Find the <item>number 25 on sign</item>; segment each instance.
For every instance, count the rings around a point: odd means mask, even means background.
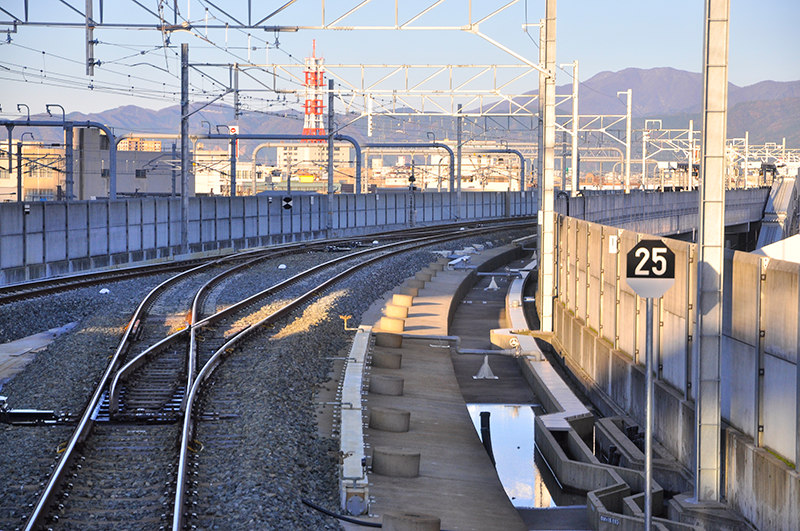
[[[672,250],[660,240],[642,240],[627,253],[626,280],[628,284],[641,298],[659,298],[675,283],[675,256]]]

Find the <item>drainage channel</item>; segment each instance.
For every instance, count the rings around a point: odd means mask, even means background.
[[[481,413],[489,413],[489,421],[492,453],[499,478],[512,504],[517,508],[543,508],[586,505],[586,496],[562,490],[547,464],[535,448],[534,437],[536,412],[544,413],[538,404],[468,404],[467,408],[477,433],[482,441]]]

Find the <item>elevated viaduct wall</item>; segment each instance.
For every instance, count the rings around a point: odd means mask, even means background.
[[[0,203],[0,285],[147,260],[174,259],[180,252],[180,199],[154,198],[135,198],[111,201]],[[191,197],[189,204],[189,253],[264,246],[279,243],[397,229],[416,225],[452,222],[456,219],[455,195],[417,192],[412,196],[407,190],[372,194],[337,194],[330,197],[319,194],[292,194],[292,208],[285,209],[282,195],[239,197]],[[503,217],[535,215],[538,207],[535,193],[464,192],[462,196],[462,220],[470,221]],[[327,223],[329,210],[333,221],[330,232]]]
[[[722,417],[728,425],[723,436],[723,491],[729,503],[760,530],[800,530],[800,475],[796,469],[800,447],[800,375],[797,368],[800,340],[800,264],[772,260],[747,253],[728,251],[725,262],[722,379]],[[639,233],[567,217],[557,217],[557,298],[554,304],[554,348],[604,414],[630,416],[641,426],[645,426],[645,303],[625,282],[625,255],[644,236]],[[676,255],[676,283],[664,296],[654,302],[655,436],[687,470],[694,470],[695,428],[695,376],[699,357],[693,339],[696,322],[697,245],[667,238],[666,242]]]
[[[171,260],[180,254],[180,199],[146,197],[107,201],[0,203],[0,285],[149,260]],[[371,194],[337,194],[331,197],[320,194],[292,194],[292,209],[283,209],[282,195],[241,197],[190,197],[188,242],[190,253],[237,249],[333,236],[341,236],[404,228],[417,224],[452,223],[457,217],[456,194],[400,191]],[[590,220],[655,234],[691,233],[696,224],[698,192],[635,192],[628,195],[586,192],[587,196],[570,199],[569,209]],[[526,192],[462,192],[461,220],[470,221],[507,217],[535,215],[539,208],[536,189]],[[728,223],[749,225],[761,219],[769,189],[754,189],[728,192]],[[567,214],[566,198],[557,200],[556,211]],[[328,212],[333,223],[328,227]]]

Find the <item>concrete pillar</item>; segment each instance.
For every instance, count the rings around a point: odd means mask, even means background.
[[[373,375],[370,379],[369,393],[390,396],[402,396],[404,391],[404,379],[398,376],[382,375]]]
[[[402,355],[398,353],[382,352],[375,351],[372,355],[372,366],[377,368],[394,369],[396,370],[401,368],[402,362]],[[397,337],[402,341],[402,336],[392,334],[392,336]]]
[[[399,319],[406,319],[408,315],[409,308],[405,306],[400,306],[391,304],[387,304],[385,308],[385,313],[387,317]]]
[[[410,421],[410,412],[403,410],[391,408],[377,407],[373,407],[370,411],[370,416],[369,427],[376,430],[401,433],[409,431]]]
[[[375,336],[376,340],[375,342],[377,346],[391,348],[402,348],[402,335],[398,334],[382,332],[376,332]]]
[[[702,502],[716,502],[720,500],[721,438],[721,355],[724,247],[724,218],[728,76],[727,72],[730,0],[705,0],[703,67],[703,110],[704,116],[701,155],[700,216],[698,271],[697,316],[698,342],[696,408],[696,462],[695,499]]]
[[[412,449],[393,447],[375,447],[373,452],[372,467],[373,472],[377,474],[392,477],[414,478],[419,476],[420,452]]]
[[[404,330],[404,320],[388,317],[381,317],[379,324],[379,330],[387,332],[398,333],[402,333]]]
[[[545,64],[543,64],[549,75],[539,74],[545,77],[544,83],[543,160],[543,169],[539,185],[540,203],[538,232],[540,268],[539,290],[541,331],[553,331],[553,299],[555,279],[554,270],[555,231],[554,214],[554,191],[555,179],[554,175],[555,155],[555,84],[556,0],[546,0],[546,6],[544,52]]]
[[[384,513],[382,520],[382,529],[385,531],[440,531],[441,527],[441,523],[439,518],[433,516],[408,513]]]
[[[411,307],[413,303],[413,296],[404,294],[393,294],[392,300],[392,304],[399,306]]]
[[[398,293],[402,295],[407,295],[413,297],[411,298],[418,296],[420,288],[414,287],[401,287]]]

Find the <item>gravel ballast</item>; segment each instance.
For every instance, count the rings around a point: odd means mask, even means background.
[[[353,315],[347,326],[355,327],[372,302],[436,259],[433,250],[458,249],[477,243],[506,244],[530,231],[507,231],[500,234],[468,238],[392,257],[357,273],[326,291],[320,299],[295,312],[274,329],[258,332],[217,370],[213,391],[204,399],[210,411],[229,416],[199,423],[197,435],[204,448],[196,458],[198,473],[198,518],[191,522],[201,529],[340,529],[336,521],[301,504],[302,495],[338,513],[337,467],[338,442],[317,434],[314,400],[316,390],[329,379],[333,358],[352,341],[352,333],[345,331],[339,315]],[[146,292],[167,276],[124,281],[107,286],[112,292],[101,296],[97,286],[0,307],[0,341],[12,340],[78,320],[77,328],[54,341],[0,391],[14,408],[35,408],[78,413],[88,399],[132,312]],[[45,480],[55,459],[55,446],[69,438],[70,427],[23,427],[0,425],[0,447],[15,449],[0,453],[0,476],[13,479],[1,484],[0,530],[13,529],[22,524],[21,516],[37,497],[38,485]],[[214,290],[207,302],[208,311],[227,305],[244,296],[254,294],[310,266],[342,254],[333,253],[309,253],[267,261]],[[224,441],[216,432],[224,425]]]

